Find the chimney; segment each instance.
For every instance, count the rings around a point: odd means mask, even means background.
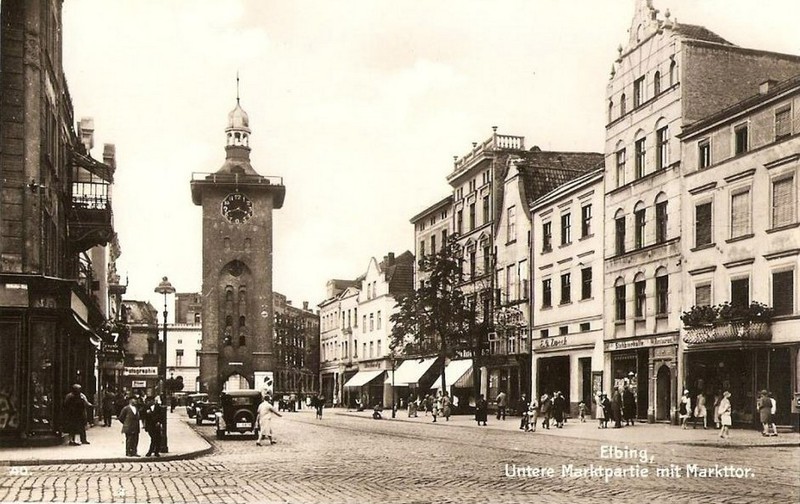
[[[387,258],[386,257],[387,262],[387,266],[389,266],[394,265],[395,261],[395,255],[393,252],[389,252]]]
[[[115,144],[109,144],[104,144],[103,157],[103,163],[114,169],[116,168],[115,163]]]
[[[309,311],[309,302],[307,301],[303,301],[303,310],[305,311]]]
[[[773,79],[768,79],[759,84],[759,95],[765,95],[769,93],[777,83],[777,81]]]
[[[292,301],[287,299],[286,301],[286,305],[288,306],[292,306]]]
[[[85,147],[87,154],[90,152],[94,145],[94,125],[93,118],[85,117],[79,121],[78,128],[78,133],[80,137],[80,141]]]

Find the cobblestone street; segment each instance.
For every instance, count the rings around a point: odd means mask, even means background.
[[[646,451],[652,462],[641,463],[638,458],[612,459],[601,457],[602,441],[523,433],[518,431],[480,428],[470,424],[378,421],[327,412],[321,422],[308,412],[286,414],[274,423],[278,444],[257,448],[252,439],[215,440],[212,425],[197,428],[215,447],[214,453],[195,460],[102,464],[82,464],[5,467],[0,483],[0,501],[62,502],[369,502],[532,502],[562,502],[610,500],[617,502],[797,502],[800,497],[800,452],[794,447],[729,448],[633,441],[628,447]],[[699,468],[733,466],[752,469],[752,477],[740,478],[709,474],[686,477],[687,464],[697,464]],[[632,467],[627,477],[577,476],[577,469],[590,467],[621,468]],[[552,469],[554,474],[515,478],[505,474],[515,468]],[[670,468],[672,463],[681,468],[680,477],[656,476],[656,467]],[[572,476],[562,474],[568,464],[573,464]],[[650,469],[647,478],[640,473],[643,468]],[[622,450],[627,445],[615,442]]]

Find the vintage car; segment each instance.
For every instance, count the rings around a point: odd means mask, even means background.
[[[260,392],[256,390],[236,390],[238,391],[223,392],[220,397],[220,409],[217,414],[216,423],[216,434],[219,439],[230,433],[237,433],[241,434],[252,433],[256,434],[257,428],[257,413],[258,407],[263,400]]]
[[[215,422],[217,417],[216,413],[220,410],[218,403],[211,402],[206,399],[194,402],[194,408],[195,412],[194,417],[197,425],[202,425],[203,421]]]
[[[208,394],[204,393],[199,393],[197,394],[190,394],[186,396],[186,408],[187,414],[189,418],[193,418],[196,412],[195,407],[195,402],[200,401],[208,401]]]

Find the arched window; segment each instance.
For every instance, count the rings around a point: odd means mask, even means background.
[[[616,177],[617,187],[625,186],[626,155],[626,151],[623,141],[618,141],[615,152],[616,160]]]
[[[644,318],[646,314],[646,282],[644,273],[638,272],[634,279],[634,317],[638,319]]]
[[[656,170],[660,170],[666,168],[669,164],[669,132],[667,120],[661,117],[656,123]]]
[[[627,112],[626,107],[626,96],[624,92],[621,96],[620,101],[620,116],[624,116]]]
[[[613,119],[613,100],[609,100],[608,107],[608,122],[610,123]]]
[[[655,237],[656,243],[664,243],[667,239],[668,206],[667,197],[664,192],[660,192],[655,199]]]
[[[626,218],[623,210],[619,209],[615,214],[615,254],[620,255],[625,253],[625,244]]]
[[[615,282],[615,321],[624,321],[626,317],[626,295],[624,279],[620,276]]]
[[[635,230],[635,248],[639,249],[645,246],[646,209],[645,205],[642,201],[638,201],[634,208]]]
[[[677,65],[673,58],[670,64],[669,71],[669,77],[670,87],[674,86],[677,82]]]
[[[661,76],[659,71],[656,71],[654,75],[653,87],[654,95],[655,96],[657,97],[661,92]]]

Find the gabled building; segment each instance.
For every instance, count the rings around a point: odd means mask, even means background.
[[[354,280],[331,279],[326,284],[326,299],[319,304],[320,328],[319,355],[320,390],[325,400],[334,405],[341,404],[343,384],[358,371],[353,360],[358,358],[358,298],[361,278]]]
[[[127,397],[133,394],[137,394],[143,397],[155,396],[159,391],[160,378],[159,373],[161,358],[165,355],[162,346],[164,342],[159,338],[160,330],[158,319],[158,310],[146,301],[126,300],[121,303],[129,333],[123,345],[124,357],[124,370],[121,383],[118,384],[120,393]]]

